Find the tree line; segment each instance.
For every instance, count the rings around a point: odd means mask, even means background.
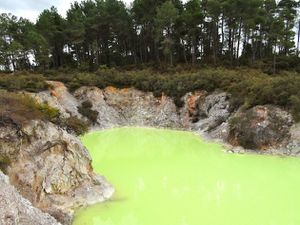
[[[172,65],[181,63],[234,66],[247,65],[252,65],[262,62],[267,63],[275,72],[279,59],[298,59],[300,34],[297,28],[299,24],[297,10],[299,6],[299,0],[190,0],[184,3],[180,0],[134,0],[129,8],[120,0],[84,0],[86,1],[72,3],[65,19],[60,15],[55,7],[42,11],[35,24],[24,18],[19,18],[10,14],[0,14],[0,65],[6,70],[42,69],[43,70],[64,67],[76,68],[84,70],[95,70],[103,65],[110,67],[143,64],[168,64]]]

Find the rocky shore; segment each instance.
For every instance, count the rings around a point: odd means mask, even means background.
[[[277,154],[298,156],[300,152],[300,125],[295,123],[291,115],[286,111],[275,106],[269,105],[258,106],[248,109],[236,109],[231,105],[230,96],[224,92],[209,93],[201,91],[186,94],[183,99],[184,104],[182,108],[177,107],[171,98],[163,94],[159,97],[155,97],[152,93],[145,93],[132,88],[124,89],[119,89],[108,87],[102,90],[95,87],[82,87],[71,94],[63,83],[51,81],[49,90],[38,93],[26,93],[41,103],[46,103],[50,106],[58,109],[62,118],[75,116],[83,120],[89,120],[77,110],[85,102],[90,102],[92,109],[98,113],[91,129],[104,129],[125,126],[142,126],[188,130],[215,140],[221,141],[229,145],[229,151],[236,152],[255,152],[263,154]],[[114,191],[113,187],[101,176],[95,174],[91,166],[91,159],[87,151],[76,136],[50,122],[36,120],[28,122],[24,127],[9,126],[0,127],[0,167],[2,171],[0,175],[0,224],[71,224],[75,208],[104,201],[110,198]],[[5,208],[6,202],[12,202],[11,207]]]
[[[226,144],[230,144],[233,150],[243,148],[247,151],[274,154],[283,154],[296,156],[300,150],[300,125],[295,123],[290,113],[278,107],[271,105],[264,105],[246,109],[241,108],[235,109],[230,100],[230,95],[224,92],[220,92],[208,93],[202,90],[192,93],[188,93],[182,98],[184,105],[180,108],[175,105],[173,99],[163,94],[159,97],[155,97],[152,93],[146,93],[133,88],[121,89],[117,89],[113,87],[108,87],[102,90],[96,87],[81,87],[71,94],[63,84],[59,82],[48,82],[52,86],[51,90],[32,95],[36,99],[42,103],[46,103],[55,108],[59,109],[62,117],[76,116],[88,120],[78,112],[78,108],[82,103],[87,101],[91,103],[92,109],[98,113],[96,121],[93,125],[92,129],[104,129],[123,126],[144,126],[188,130],[205,136],[211,139],[221,141]]]

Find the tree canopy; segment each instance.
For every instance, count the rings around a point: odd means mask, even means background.
[[[183,4],[180,0],[134,0],[129,9],[123,2],[118,0],[83,0],[85,1],[72,3],[65,19],[60,15],[55,7],[43,10],[35,23],[9,14],[0,14],[0,65],[7,70],[39,69],[43,70],[51,68],[69,67],[84,70],[95,70],[101,66],[119,66],[141,64],[167,63],[172,65],[182,63],[234,66],[246,65],[250,66],[262,63],[271,66],[274,72],[279,68],[290,67],[289,61],[299,62],[299,43],[295,43],[297,31],[300,38],[298,11],[299,1],[295,0],[190,0]]]

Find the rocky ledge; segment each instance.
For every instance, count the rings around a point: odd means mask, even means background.
[[[179,108],[175,105],[173,99],[163,94],[159,97],[155,97],[151,92],[142,92],[133,88],[119,89],[112,87],[108,87],[102,90],[96,87],[81,87],[72,94],[70,94],[65,86],[59,82],[48,82],[52,86],[51,90],[36,94],[35,98],[41,102],[45,102],[60,110],[62,116],[66,117],[71,116],[85,117],[78,112],[78,106],[87,101],[91,103],[92,109],[98,113],[96,121],[92,126],[97,129],[102,129],[121,126],[146,126],[190,130],[213,139],[217,139],[229,144],[233,147],[241,147],[262,153],[297,155],[300,150],[300,142],[299,135],[300,131],[299,124],[295,124],[291,115],[286,111],[275,106],[268,105],[258,106],[246,109],[235,109],[231,104],[230,95],[224,92],[220,92],[208,93],[200,90],[193,93],[188,93],[182,98],[184,106]]]
[[[91,204],[104,201],[112,196],[114,190],[110,184],[102,177],[94,173],[91,166],[91,159],[88,151],[84,148],[79,139],[53,124],[49,122],[37,121],[30,121],[25,126],[18,128],[13,125],[4,127],[0,127],[0,137],[1,169],[8,175],[10,182],[19,192],[22,196],[30,201],[32,205],[51,215],[63,224],[70,224],[72,220],[74,209]],[[39,224],[37,223],[24,223],[22,221],[16,224]]]
[[[123,126],[146,126],[190,130],[216,140],[220,140],[224,143],[230,144],[233,150],[239,151],[240,146],[253,152],[292,155],[297,155],[300,150],[300,141],[299,136],[300,130],[300,126],[294,123],[292,116],[286,111],[278,107],[269,105],[258,106],[246,109],[234,109],[230,100],[230,95],[224,92],[220,92],[208,93],[200,90],[193,93],[187,93],[182,99],[185,105],[180,108],[176,107],[173,99],[163,94],[159,97],[155,97],[151,92],[142,92],[133,88],[119,89],[112,87],[108,87],[102,90],[96,87],[81,87],[72,94],[68,92],[67,88],[60,82],[48,82],[52,86],[51,90],[35,94],[34,97],[40,102],[47,103],[51,106],[59,109],[63,117],[76,116],[85,119],[85,117],[78,112],[78,106],[87,101],[91,103],[92,109],[99,113],[93,124],[93,128],[98,129],[102,129]]]
[[[87,102],[96,116],[92,122],[92,129],[103,129],[124,126],[143,126],[169,128],[188,130],[222,142],[230,144],[230,151],[248,151],[252,152],[291,155],[300,156],[300,125],[294,123],[291,115],[286,111],[275,106],[266,105],[245,109],[234,109],[231,104],[230,95],[224,92],[208,93],[200,90],[193,93],[187,93],[182,99],[184,103],[183,107],[178,108],[170,97],[163,95],[156,97],[151,93],[145,93],[132,88],[120,89],[109,87],[102,90],[96,87],[81,87],[72,94],[61,82],[49,82],[51,88],[47,91],[34,94],[27,93],[41,103],[45,103],[59,110],[62,119],[74,116],[87,121],[91,119],[81,114],[79,108]],[[55,219],[63,224],[71,224],[74,208],[103,201],[109,198],[113,193],[113,188],[104,178],[94,173],[91,166],[91,159],[87,151],[76,136],[49,122],[41,121],[29,121],[25,126],[19,127],[13,125],[0,128],[0,168],[9,178],[10,184],[0,177],[0,187],[1,193],[8,193],[0,197],[0,208],[6,202],[13,201],[12,207],[0,212],[0,222],[6,224],[58,224]],[[13,208],[18,208],[18,216],[14,214]]]

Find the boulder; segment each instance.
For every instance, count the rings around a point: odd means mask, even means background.
[[[283,149],[289,152],[288,153],[288,154],[293,155],[300,155],[300,123],[297,123],[293,125],[290,130],[290,136],[291,136],[287,144]]]
[[[290,138],[290,129],[293,123],[292,116],[287,112],[277,107],[269,105],[264,106],[257,106],[243,112],[240,112],[230,120],[230,131],[229,142],[233,145],[237,146],[238,145],[248,149],[267,149],[279,147],[287,140]]]
[[[110,184],[108,184],[104,178],[95,174],[92,169],[91,164],[91,158],[88,152],[77,138],[64,130],[49,122],[37,121],[31,121],[19,129],[13,126],[0,127],[0,153],[2,160],[2,164],[0,158],[0,165],[9,177],[11,184],[15,186],[21,194],[31,202],[34,206],[51,215],[64,224],[70,224],[75,208],[104,201],[111,197],[114,190]]]
[[[215,129],[223,123],[230,117],[231,113],[229,98],[228,94],[224,92],[220,93],[216,92],[206,96],[206,97],[199,98],[198,107],[198,121],[193,124],[192,127],[193,130],[205,132],[209,132]]]
[[[199,108],[198,110],[199,102],[201,102],[206,97],[207,93],[206,91],[197,91],[195,92],[191,92],[186,94],[182,99],[182,100],[184,103],[184,107],[181,108],[180,111],[181,122],[184,128],[185,128],[189,129],[191,126],[191,124],[199,121]]]
[[[32,204],[26,199],[21,196],[18,192],[9,182],[9,178],[0,171],[0,224],[7,225],[30,225],[28,224],[35,225],[62,225],[53,218],[53,217],[46,213],[44,213],[40,210],[32,206]]]
[[[209,132],[208,134],[210,138],[223,141],[227,141],[230,133],[230,126],[228,122],[226,122],[228,121],[224,122],[218,126],[214,129],[210,131]]]
[[[28,93],[29,95],[35,99],[40,103],[44,103],[49,105],[50,107],[58,109],[60,113],[62,118],[67,118],[71,116],[75,116],[79,118],[81,118],[82,117],[77,108],[79,104],[75,97],[69,92],[67,88],[63,83],[56,81],[47,81],[47,82],[50,86],[49,90],[37,93]]]

